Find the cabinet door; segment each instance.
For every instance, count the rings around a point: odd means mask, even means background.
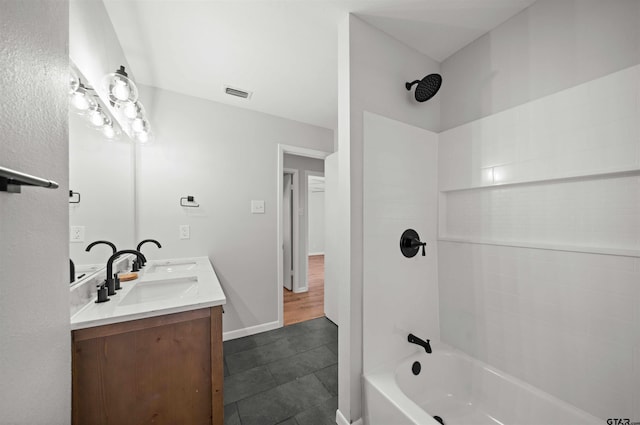
[[[73,336],[73,423],[77,425],[168,424],[222,424],[222,349],[219,308],[205,309],[76,331]]]

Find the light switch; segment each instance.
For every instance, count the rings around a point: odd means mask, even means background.
[[[251,203],[251,213],[254,214],[264,214],[265,212],[265,207],[264,200],[252,200]]]

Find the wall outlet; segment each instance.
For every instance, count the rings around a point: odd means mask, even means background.
[[[251,213],[254,214],[264,214],[265,212],[265,201],[263,200],[252,200],[251,203]]]
[[[70,242],[75,243],[85,242],[85,227],[83,226],[70,226]]]
[[[179,231],[180,239],[187,240],[185,239],[190,239],[190,225],[180,225],[179,227]]]

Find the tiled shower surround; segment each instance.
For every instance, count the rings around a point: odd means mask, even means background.
[[[441,339],[600,418],[640,418],[640,219],[640,66],[635,66],[443,132],[439,140],[439,242],[438,255]]]

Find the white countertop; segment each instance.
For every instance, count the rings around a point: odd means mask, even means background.
[[[208,257],[196,257],[165,260],[149,261],[136,280],[121,283],[121,289],[106,302],[97,304],[94,297],[81,309],[71,317],[71,329],[74,330],[134,320],[226,304],[226,297]]]

